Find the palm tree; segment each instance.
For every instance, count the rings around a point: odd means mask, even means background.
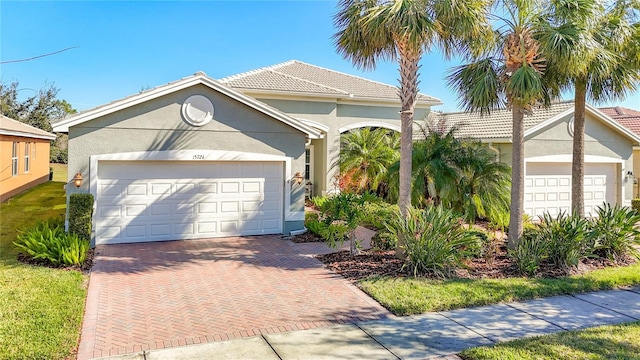
[[[574,90],[574,128],[572,170],[572,210],[584,217],[584,138],[586,101],[597,102],[623,99],[630,92],[636,90],[640,81],[640,23],[637,21],[640,9],[640,2],[632,0],[617,0],[607,8],[599,0],[555,0],[544,17],[548,22],[546,27],[539,37],[542,43],[546,45],[544,49],[549,67],[557,78],[552,83],[555,91]]]
[[[495,154],[486,145],[476,141],[461,142],[461,146],[457,153],[459,170],[454,194],[450,197],[451,207],[461,212],[469,223],[473,223],[477,218],[486,219],[501,227],[505,226],[508,222],[511,181],[511,170],[509,166],[496,160]]]
[[[378,185],[384,178],[390,165],[399,159],[398,143],[397,139],[400,138],[396,132],[380,128],[380,129],[363,128],[344,133],[341,137],[341,147],[340,156],[338,161],[339,169],[341,175],[347,174],[351,179],[355,180],[355,190],[360,193],[377,189]]]
[[[534,22],[539,12],[536,0],[502,0],[501,4],[509,17],[501,19],[502,21],[495,31],[496,40],[487,44],[487,51],[481,56],[475,57],[471,63],[455,67],[448,75],[448,84],[460,95],[460,104],[468,111],[478,111],[482,114],[504,106],[511,108],[513,128],[512,139],[512,182],[510,200],[509,243],[512,248],[520,239],[523,231],[524,169],[524,115],[533,111],[534,107],[544,100],[548,100],[543,76],[545,69],[544,57],[540,51],[540,44],[533,36]]]
[[[400,83],[398,94],[401,104],[401,145],[399,195],[398,203],[402,213],[406,214],[407,209],[411,204],[411,177],[412,131],[414,107],[418,93],[418,77],[419,63],[423,53],[431,51],[435,47],[440,47],[448,58],[457,50],[471,50],[472,41],[487,37],[489,28],[486,13],[490,0],[341,0],[334,21],[337,31],[334,35],[334,41],[338,52],[357,66],[366,69],[374,69],[379,60],[395,60],[399,61]]]

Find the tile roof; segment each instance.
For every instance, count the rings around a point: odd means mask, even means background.
[[[635,134],[640,136],[640,111],[621,107],[602,107],[604,108],[599,108],[599,110],[622,125],[630,130]]]
[[[218,81],[237,89],[252,90],[269,90],[316,95],[336,95],[342,97],[377,100],[398,100],[397,87],[305,63],[296,60],[292,60],[284,63],[258,69],[223,78]],[[442,103],[439,99],[423,94],[419,94],[418,103]]]
[[[56,138],[56,135],[10,118],[0,114],[0,134],[5,135],[23,136],[48,139],[52,140]]]
[[[446,126],[458,125],[460,127],[457,133],[459,137],[464,138],[487,139],[504,139],[511,138],[512,134],[512,114],[510,110],[505,109],[493,110],[490,114],[482,116],[478,113],[461,112],[453,113],[436,113],[436,120],[445,121]],[[524,125],[525,131],[567,110],[572,109],[574,105],[573,101],[556,102],[547,108],[542,107],[535,110],[532,114],[524,116]]]

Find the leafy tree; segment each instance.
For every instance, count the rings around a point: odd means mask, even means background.
[[[0,110],[3,115],[49,132],[53,131],[51,123],[64,118],[70,114],[75,114],[76,111],[67,101],[57,98],[59,90],[52,84],[46,84],[34,95],[23,100],[19,99],[18,94],[20,91],[18,82],[15,81],[9,84],[0,83]],[[67,163],[67,143],[68,137],[64,134],[58,134],[58,138],[51,143],[50,154],[50,161],[56,163]]]
[[[489,27],[486,15],[490,0],[340,0],[338,11],[334,18],[334,23],[337,29],[334,39],[338,52],[357,66],[366,69],[373,69],[379,60],[395,60],[399,62],[400,77],[399,96],[401,104],[401,146],[399,192],[398,203],[403,215],[411,204],[411,185],[412,131],[414,107],[418,93],[418,78],[419,62],[424,52],[429,52],[435,47],[442,48],[447,57],[463,49],[468,50],[473,43],[487,36]]]
[[[640,23],[637,19],[640,15],[640,3],[636,0],[616,0],[606,5],[598,0],[553,0],[543,16],[542,28],[537,35],[543,47],[549,69],[548,73],[555,78],[550,84],[556,92],[567,90],[574,90],[574,126],[572,172],[572,209],[580,215],[584,217],[584,138],[586,101],[597,102],[623,99],[628,93],[637,89],[640,82]]]
[[[448,126],[445,121],[431,122],[422,128],[424,139],[415,142],[413,152],[413,177],[412,200],[417,206],[442,205],[464,215],[466,221],[473,224],[478,218],[487,219],[500,225],[506,225],[509,207],[510,171],[509,166],[496,161],[495,153],[479,142],[456,138],[456,133],[460,126]],[[389,170],[391,182],[397,182],[399,164],[395,163]]]
[[[51,122],[62,119],[68,115],[76,113],[76,110],[66,101],[57,98],[59,90],[52,84],[46,84],[34,95],[23,100],[19,99],[18,94],[20,90],[18,81],[15,81],[9,84],[0,83],[0,108],[3,115],[43,130],[51,132],[52,128]]]
[[[339,161],[338,163],[340,172],[343,176],[348,176],[351,180],[349,185],[353,186],[355,191],[360,193],[375,190],[386,175],[389,166],[399,159],[399,143],[398,145],[399,134],[393,131],[381,128],[375,129],[367,128],[363,128],[344,133],[341,137],[341,147]]]
[[[474,57],[470,63],[454,68],[448,75],[449,86],[459,94],[461,105],[468,111],[478,111],[482,114],[504,106],[511,108],[513,128],[512,141],[512,183],[510,201],[509,244],[512,248],[522,236],[523,230],[524,172],[524,115],[532,111],[540,102],[549,100],[548,86],[543,77],[545,70],[545,60],[540,48],[540,43],[534,37],[542,4],[532,0],[504,0],[499,3],[508,17],[496,22],[495,41],[485,43],[487,51],[480,56]]]

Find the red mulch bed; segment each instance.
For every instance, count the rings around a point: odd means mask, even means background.
[[[412,270],[399,259],[395,257],[395,251],[374,251],[370,250],[353,257],[346,251],[317,256],[317,258],[333,271],[350,280],[355,281],[372,276],[408,277],[413,276]],[[518,277],[522,276],[513,262],[507,255],[505,246],[499,248],[492,259],[476,258],[466,263],[467,268],[458,270],[451,277],[459,278],[478,279],[485,278],[494,279]],[[632,258],[627,258],[617,264],[613,263],[606,259],[588,259],[580,263],[578,267],[573,269],[568,273],[554,268],[551,264],[543,264],[536,277],[555,278],[569,275],[586,273],[593,270],[607,267],[629,265],[636,261]],[[442,278],[432,274],[418,274],[422,277],[440,279]]]
[[[322,242],[325,240],[324,239],[314,234],[309,231],[306,232],[306,233],[299,235],[294,236],[290,238],[291,241],[295,243],[299,243],[318,242]]]

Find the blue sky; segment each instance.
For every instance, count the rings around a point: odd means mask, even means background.
[[[335,52],[331,37],[334,32],[332,17],[336,10],[337,1],[130,1],[1,1],[0,5],[0,59],[4,61],[27,58],[71,47],[77,48],[52,56],[25,62],[3,64],[0,70],[0,80],[5,83],[19,80],[22,96],[30,96],[46,82],[53,83],[60,89],[59,96],[80,111],[137,93],[144,88],[155,87],[202,70],[215,79],[293,59],[397,86],[397,64],[389,62],[382,63],[373,71],[361,72]],[[440,98],[445,103],[436,110],[451,111],[459,110],[456,97],[447,87],[443,77],[455,61],[445,61],[438,52],[423,57],[420,81],[420,92]],[[621,102],[610,104],[640,109],[640,91]]]

